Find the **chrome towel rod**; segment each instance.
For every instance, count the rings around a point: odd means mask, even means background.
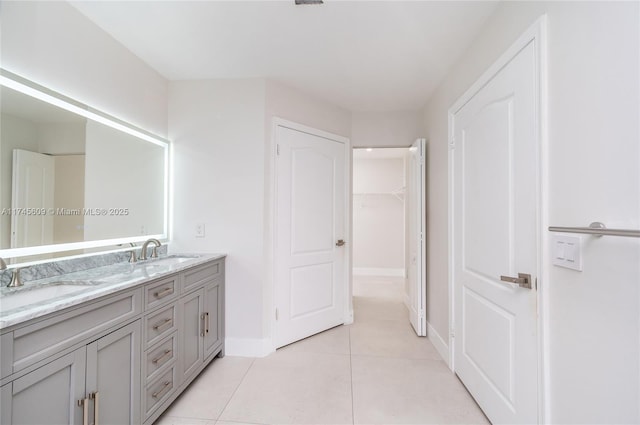
[[[550,226],[549,231],[555,232],[576,233],[589,234],[599,236],[603,236],[605,235],[610,236],[633,237],[640,237],[640,230],[618,229],[608,229],[602,222],[593,222],[587,227],[558,227]]]

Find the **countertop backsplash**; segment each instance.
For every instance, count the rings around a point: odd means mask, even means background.
[[[27,266],[20,268],[20,277],[23,282],[28,282],[34,280],[44,279],[65,274],[126,262],[129,260],[129,252],[135,249],[138,258],[142,247],[136,247],[126,251],[114,252],[83,257],[57,260],[49,262]],[[0,272],[0,286],[5,287],[11,282],[12,269],[8,269]],[[163,245],[157,248],[157,252],[159,256],[163,256],[167,254],[167,245]],[[153,249],[149,246],[148,253]]]

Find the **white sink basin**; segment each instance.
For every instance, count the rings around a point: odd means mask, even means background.
[[[24,306],[52,300],[59,297],[83,290],[87,286],[77,285],[54,284],[50,284],[31,288],[27,287],[11,290],[4,290],[0,296],[0,312],[4,312],[16,309]]]

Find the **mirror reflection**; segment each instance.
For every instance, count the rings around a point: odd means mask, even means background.
[[[69,243],[165,234],[166,163],[167,145],[153,143],[6,87],[2,86],[0,90],[0,249],[10,249]]]

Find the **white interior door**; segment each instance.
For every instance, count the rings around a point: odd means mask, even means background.
[[[418,336],[426,336],[426,223],[425,204],[426,200],[425,191],[426,182],[425,177],[425,139],[417,139],[409,149],[408,160],[408,176],[406,196],[408,215],[407,237],[409,249],[409,261],[406,288],[410,321],[415,331]]]
[[[12,205],[13,213],[11,219],[11,248],[18,248],[53,244],[53,215],[48,210],[54,207],[54,190],[55,162],[52,156],[18,149],[14,149],[13,154],[12,185]]]
[[[346,201],[345,157],[348,148],[344,141],[334,140],[324,135],[313,134],[313,130],[303,131],[278,125],[276,129],[277,152],[276,167],[276,246],[275,265],[276,311],[275,344],[277,348],[341,324],[345,322],[346,287],[345,266],[347,250],[342,241],[346,241]]]
[[[533,43],[529,43],[502,68],[455,113],[453,119],[453,150],[454,260],[453,267],[455,332],[454,369],[492,423],[536,423],[538,419],[537,396],[537,298],[538,253],[537,238],[539,227],[537,216],[538,206],[538,129],[536,71],[536,51]],[[531,289],[505,280],[518,277],[520,273],[530,275]]]

